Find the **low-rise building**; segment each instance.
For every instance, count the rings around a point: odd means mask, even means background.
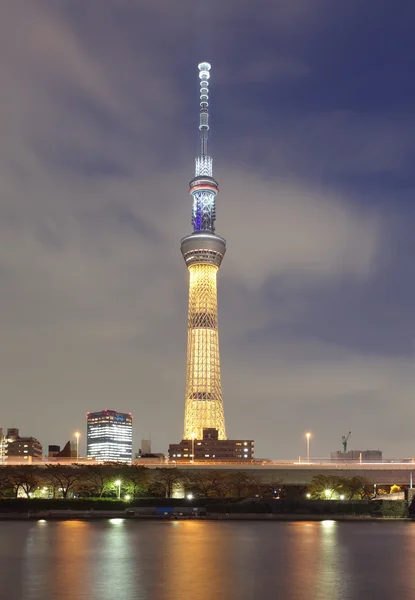
[[[61,451],[60,445],[49,445],[48,450],[48,458],[77,458],[76,444],[72,443],[73,442],[68,441],[65,445]]]
[[[182,440],[179,444],[169,444],[169,460],[173,462],[190,462],[194,461],[213,462],[252,462],[254,458],[254,440],[222,440],[218,439],[218,430],[213,428],[208,428],[203,430],[203,440],[194,439]]]
[[[378,462],[382,461],[382,451],[378,450],[351,450],[347,452],[336,451],[331,453],[331,460],[338,461],[351,461],[374,462]]]
[[[41,458],[43,451],[42,445],[39,440],[33,437],[20,437],[18,429],[13,428],[7,430],[7,457],[14,458],[19,458],[29,461],[29,457],[36,458]]]

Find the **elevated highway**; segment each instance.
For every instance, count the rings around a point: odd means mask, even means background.
[[[185,471],[202,471],[215,469],[221,471],[241,471],[258,475],[271,482],[293,485],[309,485],[313,477],[319,474],[330,476],[345,477],[362,476],[372,483],[379,485],[407,485],[412,487],[412,480],[415,487],[415,458],[403,461],[395,460],[379,462],[357,462],[313,461],[309,463],[305,462],[283,461],[267,461],[251,463],[220,462],[216,463],[210,462],[181,463],[165,462],[157,460],[134,460],[132,464],[144,466],[150,469],[163,468],[178,468]],[[71,459],[50,459],[34,460],[29,464],[41,466],[48,464],[78,464],[83,465],[98,464],[93,461],[83,458],[77,460]],[[28,464],[28,462],[8,457],[0,466]]]
[[[234,464],[230,463],[204,464],[188,464],[172,465],[184,470],[198,470],[215,469],[229,471],[234,470],[254,473],[271,481],[294,485],[308,485],[315,476],[321,474],[328,476],[344,477],[348,478],[358,476],[366,478],[369,482],[379,485],[407,485],[412,487],[412,480],[415,486],[415,463],[407,462],[361,463],[345,463],[325,462],[299,463],[274,461],[270,463],[254,464]]]

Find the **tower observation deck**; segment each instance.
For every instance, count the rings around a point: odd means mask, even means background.
[[[192,233],[181,240],[181,249],[189,274],[188,336],[185,405],[184,430],[183,440],[203,440],[203,429],[217,429],[219,440],[226,440],[226,435],[222,396],[218,332],[217,301],[217,274],[226,250],[226,241],[215,233],[217,183],[213,177],[212,160],[208,153],[209,111],[209,84],[211,65],[205,62],[198,65],[200,84],[200,154],[196,157],[195,176],[190,183],[190,193],[193,202],[192,213]]]

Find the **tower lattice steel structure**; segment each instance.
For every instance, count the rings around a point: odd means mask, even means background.
[[[210,64],[205,62],[198,65],[200,82],[200,154],[196,159],[195,176],[190,183],[190,194],[193,200],[192,222],[193,232],[181,240],[181,250],[189,272],[189,300],[187,362],[185,407],[184,430],[184,439],[202,439],[204,428],[217,428],[219,439],[226,439],[220,370],[217,306],[217,273],[226,250],[226,241],[215,233],[215,202],[219,187],[212,174],[212,159],[208,154],[209,106],[209,92]]]

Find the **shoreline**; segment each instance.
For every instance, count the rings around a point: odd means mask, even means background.
[[[25,513],[0,513],[0,522],[19,521],[69,521],[74,520],[91,521],[117,519],[140,521],[162,521],[166,522],[177,521],[246,521],[309,522],[320,522],[324,521],[345,522],[414,522],[411,517],[390,517],[363,515],[334,515],[330,514],[322,515],[274,514],[252,513],[230,514],[208,514],[199,516],[174,514],[160,515],[127,514],[123,511],[69,511],[36,511]]]

